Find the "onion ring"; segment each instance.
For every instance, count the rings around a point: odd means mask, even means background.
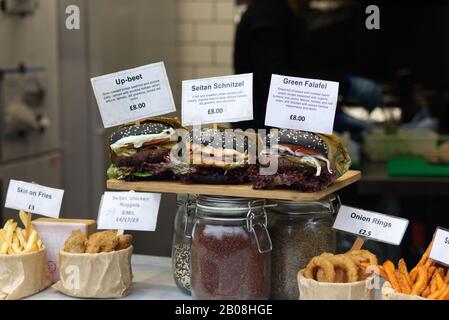
[[[316,274],[316,280],[320,282],[327,282],[325,281],[326,277],[325,272],[323,269],[319,269]],[[334,254],[326,252],[323,253],[319,256],[325,258],[329,258],[333,256],[334,256]]]
[[[378,260],[376,256],[374,254],[367,250],[352,250],[346,253],[351,256],[356,256],[362,258],[363,260],[359,262],[370,262],[368,263],[372,265],[376,265],[378,264]]]
[[[344,272],[347,278],[347,282],[357,282],[358,280],[358,269],[355,263],[349,258],[345,255],[337,255],[330,258],[329,259],[330,263],[331,262],[335,269],[342,269]]]
[[[307,266],[304,275],[306,278],[313,279],[317,280],[316,275],[319,270],[323,270],[320,281],[323,282],[335,282],[335,272],[333,264],[328,260],[330,259],[318,256],[312,259]]]
[[[370,265],[377,265],[378,263],[377,257],[373,254],[367,250],[351,250],[346,253],[347,256],[356,264],[359,269],[358,275],[359,281],[366,280],[372,272],[367,271],[367,266]]]
[[[341,268],[336,268],[335,270],[336,274],[335,283],[348,283],[348,277],[345,271]]]

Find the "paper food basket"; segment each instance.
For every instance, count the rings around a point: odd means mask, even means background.
[[[46,254],[46,249],[42,249],[36,252],[11,255],[0,255],[0,300],[15,300],[27,297],[37,293],[49,287],[52,282],[51,274],[47,263]]]
[[[390,282],[386,281],[382,287],[382,300],[429,300],[429,299],[415,295],[409,295],[401,293],[396,292],[394,288],[392,286]]]
[[[352,283],[329,283],[319,282],[313,279],[304,278],[304,269],[298,272],[299,300],[374,300],[375,294],[375,275],[369,277],[365,280]]]
[[[61,251],[58,258],[58,267],[60,271],[60,280],[52,286],[57,290],[69,296],[81,298],[120,298],[127,295],[131,286],[133,277],[131,263],[133,247],[131,246],[123,250],[104,253],[91,254],[87,253],[69,253]]]

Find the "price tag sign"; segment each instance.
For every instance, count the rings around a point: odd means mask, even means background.
[[[182,121],[183,125],[195,125],[213,123],[235,122],[249,120],[253,120],[253,74],[243,74],[239,75],[182,81]]]
[[[98,216],[98,229],[105,229],[132,230],[141,231],[156,231],[157,218],[162,194],[130,192],[105,192],[102,199]]]
[[[409,223],[407,219],[396,217],[374,212],[359,209],[346,206],[341,206],[333,226],[334,229],[354,234],[359,236],[394,245],[400,245]]]
[[[172,94],[165,67],[163,62],[156,63],[102,76],[91,79],[92,85],[103,123],[105,128],[116,126],[146,118],[166,114],[176,111]]]
[[[449,266],[449,230],[439,227],[438,227],[435,233],[431,250],[429,255],[430,259],[434,260],[447,266]]]
[[[27,212],[41,215],[53,218],[58,218],[60,213],[64,191],[65,190],[56,189],[43,186],[36,184],[13,180],[10,181],[6,198],[5,207],[8,208],[18,210],[23,210]]]
[[[265,125],[274,127],[292,129],[328,134],[332,134],[338,97],[339,83],[337,82],[284,76],[272,74],[265,121]]]

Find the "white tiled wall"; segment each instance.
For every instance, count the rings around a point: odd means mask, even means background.
[[[233,74],[232,59],[234,35],[235,31],[234,18],[236,7],[235,0],[177,0],[177,17],[178,37],[177,41],[178,51],[177,57],[179,80],[183,80],[190,79]]]

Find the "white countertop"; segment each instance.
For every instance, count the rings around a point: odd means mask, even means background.
[[[129,295],[121,299],[140,300],[191,300],[191,297],[183,293],[177,288],[172,275],[171,268],[171,258],[137,255],[133,255],[132,260],[132,265],[134,277],[132,286]],[[27,298],[29,300],[72,300],[79,299],[67,296],[50,287],[42,292]],[[376,290],[376,300],[380,300],[380,290]]]
[[[129,295],[122,299],[141,300],[191,300],[190,296],[184,294],[177,288],[172,275],[171,268],[171,259],[163,257],[156,257],[137,255],[133,255],[132,260],[132,265],[134,277],[132,286]],[[73,300],[78,298],[70,297],[62,294],[51,287],[42,292],[27,298],[29,300]]]

